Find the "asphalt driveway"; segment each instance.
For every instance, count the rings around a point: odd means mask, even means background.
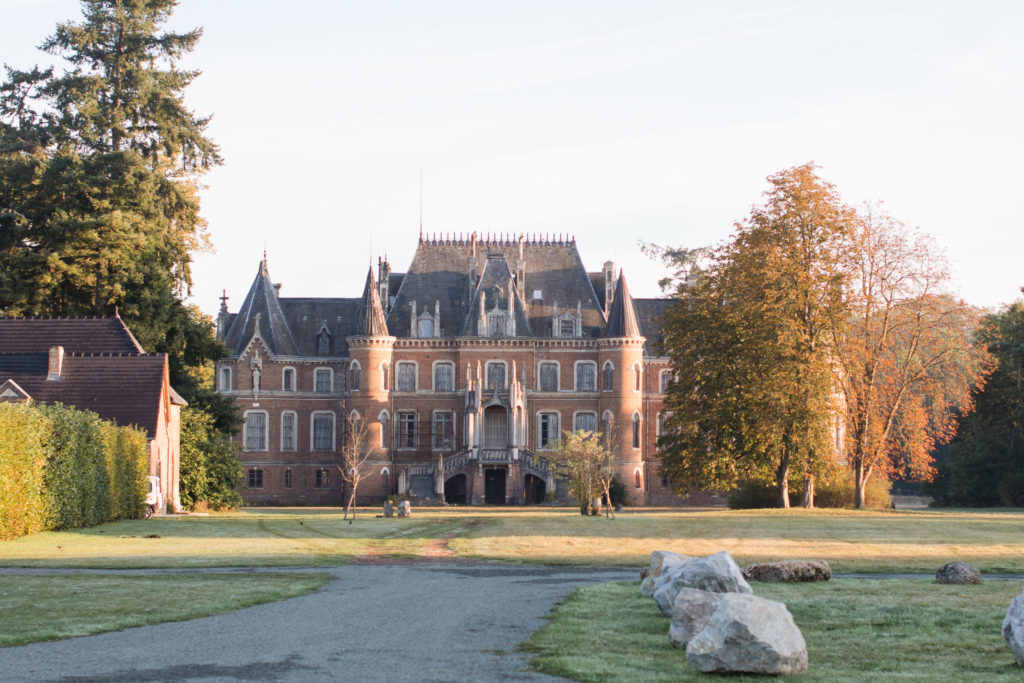
[[[553,680],[525,669],[529,658],[516,647],[542,625],[553,605],[581,584],[639,578],[636,571],[483,564],[423,564],[417,565],[354,565],[327,569],[336,579],[309,595],[217,616],[54,642],[0,649],[0,677],[5,681],[358,681]]]

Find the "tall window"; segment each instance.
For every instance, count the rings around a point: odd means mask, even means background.
[[[636,489],[642,489],[641,478],[641,473],[638,469],[634,473],[634,485]]]
[[[399,362],[396,366],[396,391],[409,392],[414,392],[416,389],[416,365],[411,362]]]
[[[350,368],[350,388],[354,391],[358,391],[360,387],[360,372],[361,368],[358,362],[353,362]]]
[[[657,436],[661,436],[664,432],[664,426],[667,414],[663,412],[659,412],[657,416],[656,428]]]
[[[314,488],[319,489],[328,489],[330,485],[329,482],[329,471],[325,469],[322,469],[315,471],[314,484]]]
[[[282,372],[282,390],[288,392],[295,391],[295,370],[292,368],[285,368]]]
[[[351,433],[348,435],[350,439],[358,436],[361,428],[361,418],[358,412],[354,411],[349,415]]]
[[[423,338],[434,337],[434,324],[432,318],[427,317],[423,317],[418,320],[418,325],[417,336]]]
[[[434,367],[434,378],[433,387],[435,392],[449,392],[455,390],[454,377],[454,366],[450,363],[437,363]]]
[[[612,414],[608,411],[603,413],[601,421],[601,432],[604,437],[606,443],[610,443],[610,439],[612,435],[613,421]]]
[[[596,365],[590,362],[579,362],[576,366],[576,391],[583,392],[589,392],[596,391]]]
[[[267,450],[267,414],[264,412],[249,412],[245,414],[245,450]]]
[[[291,468],[286,468],[284,474],[284,484],[285,488],[292,488],[292,472]]]
[[[263,488],[263,470],[259,468],[252,468],[247,471],[248,479],[248,488],[253,489],[259,489]]]
[[[382,363],[380,367],[381,373],[381,384],[382,390],[387,391],[390,389],[390,384],[389,367],[387,363]]]
[[[603,391],[612,391],[614,386],[614,367],[610,362],[606,362],[603,368]]]
[[[489,337],[495,338],[505,336],[506,332],[506,315],[501,312],[496,312],[489,314],[487,321],[487,333]]]
[[[672,373],[669,371],[660,371],[660,393],[664,394],[668,392],[669,385],[672,379]]]
[[[632,448],[640,448],[640,418],[639,414],[634,413],[632,420]]]
[[[597,417],[595,413],[585,412],[576,413],[574,417],[574,431],[597,432]]]
[[[454,416],[452,412],[437,412],[433,414],[432,427],[432,448],[439,450],[451,450],[454,446]]]
[[[297,449],[296,438],[296,413],[292,412],[283,412],[281,415],[281,449],[284,451],[293,451]]]
[[[634,391],[641,391],[641,368],[639,364],[634,364],[633,369]]]
[[[314,413],[312,417],[312,450],[317,451],[331,451],[335,450],[334,439],[335,434],[334,421],[334,414],[321,412],[319,413]]]
[[[225,367],[220,370],[220,389],[222,392],[227,391],[231,391],[232,387],[231,376],[231,368]]]
[[[383,468],[380,473],[381,479],[382,490],[388,493],[389,489],[389,472],[387,468]]]
[[[330,370],[326,368],[319,368],[315,370],[314,377],[314,390],[318,393],[330,393],[332,390],[332,374]]]
[[[560,438],[559,427],[559,415],[556,413],[539,413],[538,441],[538,448],[550,448],[551,443]]]
[[[575,321],[570,318],[562,318],[559,322],[559,336],[564,337],[571,337],[575,336]]]
[[[552,362],[542,362],[540,366],[539,390],[543,392],[557,392],[559,383],[559,367],[558,363]]]
[[[416,444],[416,414],[413,412],[400,412],[398,415],[398,448],[415,448]]]
[[[486,388],[489,390],[497,389],[501,390],[505,388],[505,363],[492,361],[488,362],[486,370],[487,380],[487,384]]]

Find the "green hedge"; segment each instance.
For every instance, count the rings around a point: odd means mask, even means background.
[[[140,517],[143,513],[149,452],[145,433],[135,428],[122,428],[101,420],[95,414],[61,406],[0,404],[0,538],[9,539],[41,530],[86,527],[115,519]]]

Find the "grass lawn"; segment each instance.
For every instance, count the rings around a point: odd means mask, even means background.
[[[353,525],[343,521],[339,509],[249,508],[234,513],[124,521],[81,530],[42,533],[0,543],[0,566],[95,567],[173,567],[323,565],[345,563],[357,556],[421,557],[444,537],[453,555],[486,560],[556,564],[643,566],[654,548],[701,556],[728,549],[741,565],[756,561],[792,558],[825,559],[836,572],[932,572],[950,560],[968,561],[985,572],[1024,573],[1024,510],[915,510],[899,511],[803,510],[637,510],[618,514],[617,519],[583,518],[572,508],[495,507],[416,508],[412,518],[377,519],[377,509],[363,509]]]
[[[21,576],[0,576],[0,647],[86,635],[172,621],[182,621],[226,612],[305,594],[321,587],[330,579],[330,575],[318,573],[261,573],[255,574],[220,573],[216,574],[160,575],[102,575],[92,574]]]
[[[785,603],[806,639],[809,656],[808,673],[793,680],[808,681],[893,680],[1020,681],[1022,674],[1000,634],[1002,620],[1010,601],[1022,589],[1017,582],[989,580],[974,586],[939,585],[929,580],[863,580],[846,579],[814,584],[752,584],[755,594]],[[555,609],[550,622],[523,645],[537,656],[532,665],[542,672],[582,681],[646,680],[665,681],[711,679],[687,665],[684,651],[673,648],[668,639],[669,619],[661,615],[653,600],[639,595],[639,582],[602,584],[578,590]],[[757,680],[761,678],[729,676],[730,681]]]
[[[461,556],[511,561],[598,565],[646,565],[652,549],[672,550],[691,555],[706,555],[727,549],[740,564],[777,559],[808,558],[827,560],[836,572],[931,572],[952,559],[969,562],[985,572],[1024,573],[1024,513],[1019,510],[981,511],[908,510],[900,511],[806,510],[715,510],[636,511],[619,514],[615,520],[582,517],[570,511],[556,512],[548,511],[496,517],[448,544]]]

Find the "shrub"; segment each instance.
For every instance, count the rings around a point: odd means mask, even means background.
[[[0,404],[0,538],[12,538],[40,530],[74,528],[98,524],[112,519],[141,516],[144,504],[148,451],[146,435],[138,429],[118,427],[100,420],[95,414],[61,406],[33,406]]]
[[[740,483],[738,487],[728,494],[727,499],[729,508],[738,509],[772,508],[777,507],[777,488],[773,485],[766,485],[762,482],[754,480],[745,480]],[[794,494],[790,490],[790,504],[793,505]]]
[[[830,478],[817,482],[815,488],[815,506],[825,508],[853,508],[855,499],[855,488],[854,473],[850,470],[844,469]],[[890,493],[891,482],[883,478],[875,476],[868,479],[866,490],[866,507],[873,509],[881,509],[893,507]]]
[[[208,413],[186,407],[181,414],[181,474],[180,491],[181,503],[185,508],[195,510],[198,504],[202,503],[210,509],[221,510],[237,508],[243,502],[236,489],[243,474],[243,470],[233,451],[231,444],[215,427],[213,419]]]

